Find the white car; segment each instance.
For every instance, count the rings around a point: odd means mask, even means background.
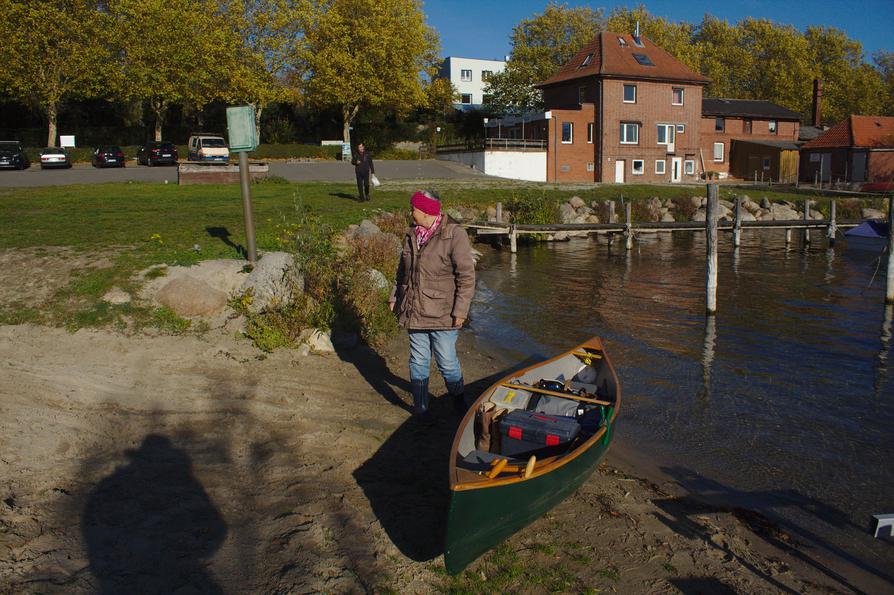
[[[52,147],[48,147],[40,150],[40,165],[42,169],[62,167],[60,168],[70,168],[71,164],[68,153],[64,148]]]
[[[195,134],[189,137],[188,146],[188,161],[194,161],[229,162],[229,152],[227,144],[224,138],[216,135],[200,134]]]

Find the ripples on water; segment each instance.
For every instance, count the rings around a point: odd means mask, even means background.
[[[617,438],[650,456],[688,488],[776,516],[795,537],[825,541],[829,550],[883,577],[894,564],[893,546],[871,539],[866,530],[871,514],[894,512],[894,383],[889,372],[889,360],[891,309],[884,306],[885,261],[870,253],[827,248],[824,238],[805,251],[795,243],[786,249],[783,231],[744,232],[741,249],[733,250],[729,235],[720,236],[717,320],[704,318],[705,255],[704,234],[684,233],[642,235],[629,254],[621,244],[581,240],[521,247],[516,255],[501,251],[482,263],[472,317],[475,335],[509,362],[555,354],[594,334],[604,338],[623,386],[622,427]]]

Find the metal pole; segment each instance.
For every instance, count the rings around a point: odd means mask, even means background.
[[[513,224],[510,231],[510,252],[514,254],[517,252],[517,233],[516,226]]]
[[[888,222],[888,261],[886,281],[886,296],[885,300],[888,305],[894,303],[894,254],[894,226],[894,197],[888,197],[888,214],[887,218]]]
[[[253,264],[257,262],[257,255],[255,241],[255,233],[252,210],[251,197],[250,176],[248,160],[246,151],[238,151],[241,191],[243,202],[243,206],[248,257],[249,262]]]
[[[626,222],[625,227],[626,249],[631,250],[633,246],[632,219],[632,205],[630,201],[625,202],[625,212]]]
[[[809,198],[804,200],[804,214],[803,219],[806,225],[810,220],[810,202]],[[805,226],[803,235],[804,245],[807,246],[811,243],[810,232],[809,228]]]
[[[827,233],[829,247],[835,246],[837,228],[836,221],[836,200],[832,198],[830,205],[830,222]]]
[[[733,232],[734,247],[738,248],[740,246],[741,230],[741,197],[737,195],[735,200],[734,213],[734,234]]]
[[[717,306],[717,255],[718,221],[719,188],[717,183],[707,184],[706,224],[707,250],[706,306],[706,314],[710,316],[716,314]]]
[[[502,203],[497,201],[496,206],[496,215],[495,215],[497,224],[502,222]]]

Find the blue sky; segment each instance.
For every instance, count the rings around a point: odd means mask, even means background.
[[[568,0],[568,6],[581,6],[602,7],[606,13],[616,6],[635,7],[642,3],[653,14],[672,21],[700,22],[706,12],[733,23],[747,17],[766,18],[782,24],[789,24],[802,31],[809,25],[833,26],[844,31],[849,37],[862,43],[867,59],[877,50],[894,51],[894,0],[728,0],[721,2],[697,0],[656,0],[643,2],[599,4]],[[440,32],[443,56],[457,56],[490,59],[503,59],[511,50],[509,39],[513,26],[523,19],[542,12],[548,1],[512,0],[423,0],[428,23]]]

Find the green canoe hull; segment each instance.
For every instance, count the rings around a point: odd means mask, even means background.
[[[613,423],[601,438],[587,450],[553,471],[520,482],[483,488],[452,491],[448,512],[445,551],[445,566],[449,574],[457,574],[481,555],[513,534],[537,519],[572,493],[590,476],[607,450],[615,430]]]

